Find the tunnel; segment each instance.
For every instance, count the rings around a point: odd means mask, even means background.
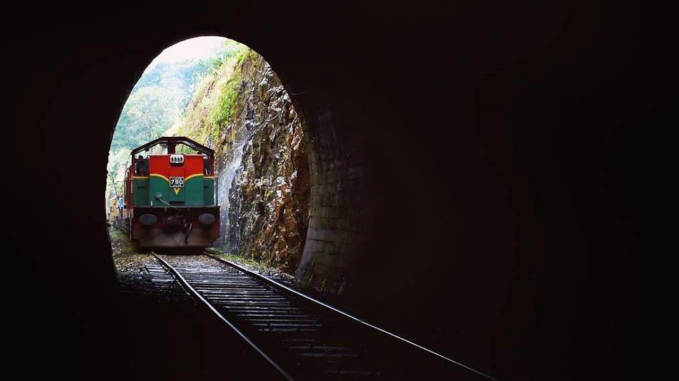
[[[628,23],[603,15],[597,4],[501,2],[439,4],[335,2],[329,4],[303,1],[276,3],[237,1],[193,4],[185,7],[162,7],[157,4],[108,4],[97,10],[69,5],[47,5],[37,13],[18,3],[9,6],[21,23],[3,25],[4,40],[17,59],[9,60],[5,88],[12,92],[3,115],[3,132],[9,134],[9,178],[20,179],[8,196],[13,208],[4,211],[9,239],[5,269],[13,331],[9,337],[18,367],[30,373],[28,379],[52,373],[79,379],[114,379],[121,332],[112,330],[117,284],[102,204],[107,156],[113,130],[126,98],[149,62],[170,44],[206,34],[239,40],[262,54],[277,72],[305,122],[311,178],[310,219],[302,260],[295,274],[306,288],[327,294],[364,318],[502,380],[535,379],[611,379],[648,374],[652,358],[638,357],[638,348],[650,344],[642,326],[660,294],[643,292],[654,269],[642,256],[662,245],[645,234],[660,234],[639,221],[661,201],[654,189],[659,162],[668,164],[670,149],[650,147],[669,142],[643,130],[676,118],[667,99],[677,80],[665,71],[677,63],[663,57],[663,37],[652,38],[642,23]],[[632,9],[618,9],[634,20]],[[37,356],[45,366],[34,367]]]

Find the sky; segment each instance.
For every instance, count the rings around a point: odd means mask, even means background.
[[[190,59],[200,59],[214,56],[214,51],[222,47],[226,39],[222,37],[212,37],[199,37],[186,40],[178,43],[167,48],[159,55],[155,58],[145,71],[148,72],[160,62],[175,62]]]

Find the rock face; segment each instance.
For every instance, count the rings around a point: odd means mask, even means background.
[[[203,85],[205,90],[196,92],[202,99],[194,98],[186,120],[196,120],[195,127],[188,126],[181,131],[215,149],[217,154],[218,191],[222,217],[222,237],[218,244],[230,252],[262,261],[292,273],[298,268],[309,222],[309,167],[304,134],[300,120],[280,80],[262,57],[249,50],[230,68],[221,69]],[[230,117],[220,123],[212,121],[208,116],[216,114],[214,108],[223,107],[230,107]],[[190,117],[201,109],[205,118]],[[220,101],[215,98],[222,87],[220,98],[228,101]]]
[[[232,251],[277,265],[290,272],[296,269],[301,256],[308,226],[309,202],[309,166],[301,123],[289,97],[278,78],[262,58],[249,56],[253,63],[244,62],[244,67],[251,69],[252,75],[243,108],[234,122],[255,130],[251,138],[244,143],[242,160],[234,178],[229,196],[229,220],[227,241]]]

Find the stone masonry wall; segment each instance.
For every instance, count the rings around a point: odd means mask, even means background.
[[[309,122],[308,134],[309,138],[308,145],[311,176],[311,209],[308,235],[301,262],[297,272],[297,279],[303,287],[312,288],[320,292],[339,295],[344,292],[352,275],[357,258],[363,248],[366,232],[369,226],[365,199],[364,168],[358,149],[348,144],[340,144],[331,111],[320,109]]]

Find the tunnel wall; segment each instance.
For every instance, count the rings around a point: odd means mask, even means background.
[[[370,216],[365,200],[364,168],[360,150],[355,143],[338,137],[334,123],[332,111],[320,107],[312,116],[312,120],[306,119],[309,132],[308,144],[310,155],[310,170],[311,184],[309,228],[301,262],[297,271],[297,278],[302,287],[315,289],[320,292],[341,295],[344,291],[354,272],[357,260],[362,251]]]
[[[307,122],[312,180],[312,213],[300,276],[310,287],[341,294],[341,302],[357,314],[501,379],[608,379],[647,375],[654,359],[638,357],[638,348],[653,344],[642,323],[661,296],[647,282],[664,258],[656,254],[652,265],[645,255],[661,252],[659,236],[670,236],[672,232],[648,227],[649,210],[662,210],[657,183],[671,152],[662,136],[668,120],[677,120],[667,95],[676,87],[676,77],[668,74],[677,63],[663,55],[667,40],[639,22],[621,21],[602,14],[597,3],[586,5],[564,2],[547,5],[527,1],[518,3],[489,2],[446,6],[421,2],[416,5],[300,2],[273,4],[252,2],[204,3],[183,9],[159,9],[157,4],[105,6],[87,18],[76,5],[47,5],[38,12],[15,5],[8,12],[22,23],[3,25],[7,47],[19,58],[8,61],[6,89],[13,89],[2,116],[15,162],[8,176],[29,179],[12,197],[22,209],[5,230],[14,246],[8,287],[14,326],[23,327],[11,333],[18,367],[40,374],[31,359],[45,358],[45,369],[75,378],[104,379],[115,353],[111,346],[122,333],[109,329],[116,282],[106,232],[103,197],[107,154],[115,122],[132,87],[150,61],[167,46],[198,35],[220,35],[243,42],[262,54],[277,72]],[[31,282],[17,291],[25,266],[31,267]],[[639,20],[639,10],[620,8],[627,20]],[[37,294],[44,301],[39,307],[25,303]]]

